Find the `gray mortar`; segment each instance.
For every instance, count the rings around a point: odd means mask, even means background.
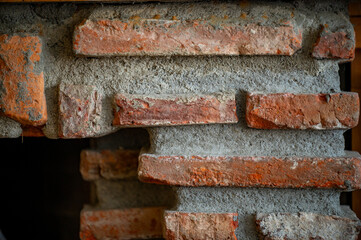
[[[144,207],[149,207],[156,206],[169,207],[174,205],[175,200],[175,196],[173,191],[171,187],[152,184],[148,184],[137,181],[119,181],[103,180],[95,181],[96,187],[96,191],[98,199],[98,205],[94,207],[101,209],[129,208]]]
[[[0,116],[0,138],[14,138],[18,137],[22,134],[22,130],[21,125],[17,122],[9,118]]]
[[[340,191],[330,190],[316,190],[282,189],[232,188],[210,187],[198,188],[174,187],[177,197],[177,205],[172,210],[188,212],[229,213],[235,212],[239,214],[239,226],[236,231],[236,235],[238,239],[247,240],[253,240],[257,239],[255,220],[255,214],[258,212],[264,213],[281,212],[312,212],[327,215],[336,215],[345,217],[349,214],[341,210],[339,199],[340,195]]]

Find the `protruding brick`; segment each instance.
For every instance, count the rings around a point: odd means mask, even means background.
[[[96,180],[101,178],[112,179],[123,179],[132,178],[137,176],[137,172],[139,151],[133,150],[104,150],[100,152],[88,150],[81,151],[80,171],[84,179],[89,181]]]
[[[163,208],[153,208],[142,208],[124,209],[120,210],[116,209],[110,210],[84,210],[81,212],[80,235],[81,240],[99,240],[110,239],[114,240],[137,239],[141,239],[162,238],[162,222]]]
[[[88,56],[128,56],[151,55],[161,56],[166,55],[292,55],[296,51],[301,48],[302,42],[302,35],[300,31],[294,29],[293,25],[270,26],[266,26],[254,24],[243,25],[239,23],[221,22],[202,20],[189,20],[185,21],[175,20],[145,19],[136,18],[127,20],[88,20],[80,25],[75,30],[73,47],[76,54]]]
[[[260,239],[265,240],[278,240],[285,239],[289,240],[310,239],[340,239],[357,240],[357,236],[361,229],[360,221],[337,216],[330,216],[311,213],[300,212],[298,213],[281,213],[259,214],[256,215],[256,223]]]
[[[140,156],[138,172],[139,179],[144,182],[172,185],[187,186],[222,186],[245,187],[262,187],[285,188],[326,188],[349,189],[361,189],[361,157],[357,152],[352,152],[343,157],[273,157],[269,156],[261,157],[231,156],[163,156],[148,154],[143,154]]]
[[[334,32],[329,30],[327,25],[323,27],[322,31],[314,46],[312,56],[319,59],[336,59],[353,60],[355,56],[355,42],[354,33],[349,33],[345,30],[339,30]]]
[[[288,93],[262,94],[250,93],[247,95],[246,118],[248,126],[252,128],[265,129],[315,129],[319,130],[326,129],[341,129],[354,128],[358,123],[360,106],[358,93],[342,93],[320,94],[296,94]]]
[[[87,85],[71,85],[61,84],[59,88],[59,137],[64,138],[78,138],[95,137],[100,131],[100,125],[99,123],[102,109],[101,104],[101,97],[96,87]]]
[[[4,115],[13,119],[24,125],[36,126],[40,126],[45,124],[47,120],[47,114],[46,101],[44,93],[44,81],[42,69],[40,65],[42,46],[41,40],[35,36],[20,36],[16,35],[12,36],[4,35],[0,35],[0,110]]]
[[[153,95],[155,96],[141,95],[119,94],[115,98],[117,108],[113,122],[113,125],[136,127],[155,126],[182,125],[220,123],[237,123],[235,95],[234,94],[226,95]]]
[[[235,231],[238,226],[238,213],[193,213],[181,212],[165,211],[165,215],[164,238],[167,240],[199,239],[236,240]]]

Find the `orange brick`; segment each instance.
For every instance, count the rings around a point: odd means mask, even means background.
[[[272,26],[265,26],[254,24],[249,24],[245,26],[238,24],[232,24],[228,22],[219,22],[216,28],[213,21],[199,20],[191,20],[183,21],[177,20],[143,19],[136,18],[127,20],[88,20],[75,28],[73,48],[76,54],[88,56],[126,56],[149,55],[161,56],[166,55],[291,55],[302,47],[302,35],[300,31],[296,31],[292,25]]]
[[[96,180],[101,178],[112,179],[123,179],[132,178],[137,176],[137,172],[139,151],[133,150],[104,150],[100,152],[88,150],[81,151],[80,171],[82,175],[84,180]]]
[[[360,106],[358,93],[343,93],[321,94],[297,94],[287,93],[265,94],[258,94],[248,93],[246,103],[246,119],[249,127],[261,129],[282,129],[286,128],[291,129],[345,129],[355,127],[358,123]]]
[[[237,123],[236,108],[235,95],[156,95],[152,96],[142,95],[118,94],[115,98],[117,108],[113,122],[113,125],[136,127],[178,125],[202,124],[219,123]]]
[[[23,131],[22,136],[27,137],[43,137],[45,136],[42,130],[42,129],[34,127],[26,126],[24,126],[22,127]]]
[[[269,156],[259,157],[231,156],[163,156],[148,154],[141,154],[139,161],[138,176],[141,181],[151,183],[185,186],[222,186],[245,187],[297,188],[321,188],[352,189],[361,189],[361,156],[357,153],[351,153],[343,157],[273,157]]]
[[[181,212],[165,211],[165,218],[164,235],[165,239],[169,240],[198,239],[206,239],[229,240],[236,240],[235,231],[238,226],[238,213],[193,213]]]
[[[162,221],[163,209],[161,208],[155,207],[153,208],[142,208],[103,210],[82,210],[80,224],[80,240],[94,240],[115,239],[119,240],[126,239],[141,239],[162,238]]]
[[[0,35],[0,110],[4,115],[13,119],[24,125],[36,126],[40,126],[45,124],[47,120],[47,114],[46,101],[44,93],[44,82],[43,73],[41,70],[40,62],[42,47],[41,39],[35,36],[20,36],[16,35],[12,36],[4,35]]]

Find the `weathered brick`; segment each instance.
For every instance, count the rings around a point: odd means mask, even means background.
[[[61,84],[59,88],[59,137],[64,138],[75,138],[96,137],[100,130],[100,126],[99,122],[102,109],[101,104],[101,97],[96,87],[87,85],[73,85]]]
[[[264,214],[260,213],[256,215],[256,223],[260,239],[269,240],[281,240],[285,239],[289,240],[310,239],[331,239],[340,240],[344,239],[353,240],[357,240],[357,236],[361,229],[360,221],[332,215],[330,216],[313,213],[300,212],[298,213],[276,213]]]
[[[352,152],[343,157],[270,157],[272,156],[257,157],[235,156],[163,156],[148,154],[142,154],[139,159],[138,178],[144,182],[173,185],[188,186],[223,186],[246,187],[300,188],[327,188],[350,189],[361,189],[361,157],[357,152]]]
[[[80,224],[80,236],[81,240],[97,240],[112,239],[116,240],[129,239],[143,239],[158,238],[162,237],[162,222],[163,208],[154,207],[152,208],[142,208],[103,210],[82,210]]]
[[[269,26],[265,26],[254,24],[243,25],[234,23],[209,21],[205,20],[189,20],[185,21],[175,20],[147,19],[134,18],[127,20],[88,20],[75,28],[73,48],[76,54],[88,56],[119,56],[154,55],[158,56],[167,55],[274,55],[291,55],[296,51],[301,48],[302,42],[302,35],[300,31],[294,29],[293,25]]]
[[[338,59],[353,60],[355,56],[355,43],[354,34],[351,34],[344,30],[333,31],[329,30],[328,25],[324,26],[320,35],[315,44],[312,52],[312,56],[319,59],[323,59],[327,58],[334,59]]]
[[[235,231],[238,226],[238,213],[191,213],[183,212],[165,211],[164,217],[165,219],[164,234],[164,238],[168,240],[176,240],[191,239],[195,240],[206,239],[228,240],[232,239],[236,240]]]
[[[42,45],[40,38],[35,36],[20,36],[16,35],[12,36],[4,35],[0,35],[0,110],[4,115],[13,119],[24,125],[36,126],[40,126],[45,124],[47,120],[47,114],[46,101],[44,93],[44,79],[40,64]]]
[[[117,109],[114,116],[113,125],[129,126],[133,127],[179,125],[201,124],[220,123],[237,123],[236,108],[235,95],[184,95],[153,95],[155,96],[143,95],[118,94],[115,98]]]
[[[96,180],[101,178],[112,179],[123,179],[132,178],[137,176],[137,172],[139,151],[133,150],[123,150],[104,150],[100,152],[89,150],[85,150],[81,152],[80,171],[84,180]]]
[[[35,127],[28,126],[24,126],[22,127],[23,133],[22,131],[22,136],[27,137],[43,137],[45,136],[42,130],[42,129]]]
[[[345,129],[355,127],[358,123],[360,106],[358,93],[342,93],[320,94],[297,94],[287,93],[265,94],[248,93],[246,103],[246,118],[248,126],[252,128],[265,129],[282,129],[286,128],[293,129]]]

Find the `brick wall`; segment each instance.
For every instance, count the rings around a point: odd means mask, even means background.
[[[349,20],[346,3],[338,1],[286,2],[231,2],[223,3],[201,2],[85,4],[74,3],[30,4],[2,4],[0,11],[0,111],[0,137],[11,137],[41,135],[55,139],[94,138],[92,148],[81,151],[80,171],[84,179],[93,185],[93,200],[80,213],[80,239],[128,239],[135,238],[198,239],[303,239],[356,239],[361,224],[352,211],[339,204],[340,192],[361,189],[361,158],[358,153],[345,151],[343,132],[358,125],[360,104],[358,94],[340,91],[339,64],[353,60],[355,48],[354,30]],[[150,144],[134,132],[125,139],[114,137],[97,138],[128,128],[141,128],[148,130]]]

